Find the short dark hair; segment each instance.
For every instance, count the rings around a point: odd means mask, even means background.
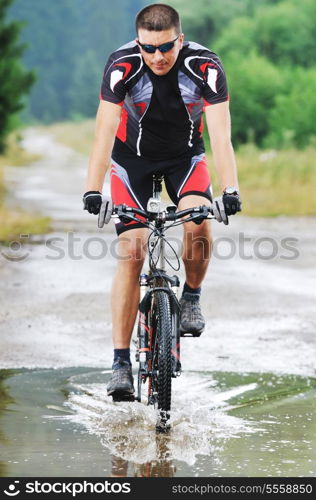
[[[177,11],[172,7],[168,5],[161,3],[155,3],[157,4],[152,4],[145,7],[137,14],[136,19],[136,33],[140,29],[144,29],[150,31],[161,31],[170,29],[174,27],[178,35],[181,33],[181,24],[179,15]]]

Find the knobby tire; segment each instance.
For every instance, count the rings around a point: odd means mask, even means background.
[[[156,358],[155,367],[158,371],[157,380],[156,378],[158,397],[158,407],[160,418],[160,428],[157,430],[163,430],[170,417],[171,401],[172,362],[171,347],[172,349],[172,320],[169,296],[165,292],[159,291],[156,295],[156,306],[155,310],[156,318]]]

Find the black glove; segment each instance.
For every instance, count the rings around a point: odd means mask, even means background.
[[[237,213],[239,211],[241,211],[241,207],[242,203],[240,199],[239,195],[223,193],[223,202],[225,209],[226,215],[233,215]]]
[[[228,223],[228,216],[233,215],[237,213],[237,211],[241,211],[241,207],[242,203],[238,194],[230,194],[224,193],[223,195],[218,197],[214,198],[213,203],[213,209],[214,215],[218,222],[223,222],[226,226]]]
[[[102,194],[98,191],[87,191],[83,196],[84,211],[85,210],[89,210],[87,211],[91,214],[95,214],[95,215],[99,214],[101,205],[102,203]]]

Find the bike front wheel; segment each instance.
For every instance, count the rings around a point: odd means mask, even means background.
[[[156,326],[155,345],[153,360],[153,366],[155,375],[153,380],[157,394],[159,417],[157,424],[157,430],[163,432],[168,430],[169,426],[171,403],[172,360],[171,350],[172,346],[172,319],[169,295],[162,291],[156,293],[155,302],[155,322]]]

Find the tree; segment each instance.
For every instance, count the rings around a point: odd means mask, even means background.
[[[98,104],[98,96],[100,91],[101,79],[100,75],[101,71],[94,51],[88,49],[77,62],[74,73],[74,81],[71,90],[70,98],[72,114],[84,117],[94,117],[96,113]]]
[[[194,3],[183,0],[172,0],[171,5],[179,11],[182,21],[182,27],[185,33],[186,39],[193,40],[212,49],[214,42],[228,26],[233,19],[243,16],[252,17],[256,14],[257,9],[266,5],[273,5],[278,3],[282,0],[195,0]]]
[[[256,8],[253,17],[245,16],[233,19],[227,28],[223,30],[214,45],[214,49],[221,58],[225,66],[232,97],[231,102],[233,121],[233,136],[237,144],[253,140],[260,146],[284,147],[292,145],[302,148],[315,139],[316,131],[314,118],[316,101],[314,97],[315,89],[316,39],[315,17],[316,13],[316,4],[314,0],[303,0],[299,3],[294,0],[283,0],[272,5],[271,2]]]
[[[6,20],[7,9],[11,5],[13,0],[0,0],[0,152],[3,152],[5,148],[5,139],[7,134],[11,131],[14,126],[17,112],[24,107],[23,98],[29,91],[35,80],[35,74],[31,71],[25,71],[20,61],[22,55],[26,46],[18,42],[19,37],[23,24],[15,21],[7,23]]]
[[[256,41],[256,29],[254,20],[249,17],[238,17],[231,22],[227,28],[222,34],[214,43],[214,50],[225,62],[225,57],[227,57],[230,52],[237,52],[243,57],[256,47],[255,39]]]
[[[285,87],[284,74],[279,68],[272,64],[269,60],[253,51],[244,57],[240,57],[240,52],[230,53],[225,60],[225,69],[228,76],[228,83],[231,100],[232,124],[233,140],[236,145],[250,141],[260,145],[267,134],[269,130],[269,117],[270,111],[274,108],[276,97],[284,91]]]
[[[255,25],[255,30],[256,34],[254,42],[258,49],[259,53],[266,56],[271,61],[278,64],[295,66],[296,65],[307,67],[315,65],[316,61],[316,30],[315,26],[316,10],[316,5],[315,0],[286,0],[274,6],[265,6],[258,10]]]
[[[288,70],[286,89],[289,89],[287,93],[281,94],[276,96],[275,105],[269,116],[269,133],[264,142],[267,147],[281,147],[285,148],[293,146],[299,148],[303,148],[312,143],[315,144],[316,134],[316,97],[315,93],[316,83],[316,68],[303,68],[298,67]]]
[[[10,12],[12,19],[27,20],[27,26],[23,33],[23,39],[29,47],[25,54],[24,61],[26,67],[37,69],[38,79],[32,90],[29,101],[29,111],[27,119],[36,119],[47,122],[70,119],[74,115],[87,110],[89,117],[98,104],[98,95],[105,64],[111,52],[136,36],[133,19],[137,11],[144,5],[146,0],[118,0],[113,4],[104,0],[64,0],[53,2],[49,0],[15,0]],[[84,96],[84,102],[78,107],[78,95]],[[87,72],[92,70],[92,74],[84,74],[85,63]],[[87,85],[85,97],[84,95],[84,81]],[[93,105],[93,92],[95,92]]]

